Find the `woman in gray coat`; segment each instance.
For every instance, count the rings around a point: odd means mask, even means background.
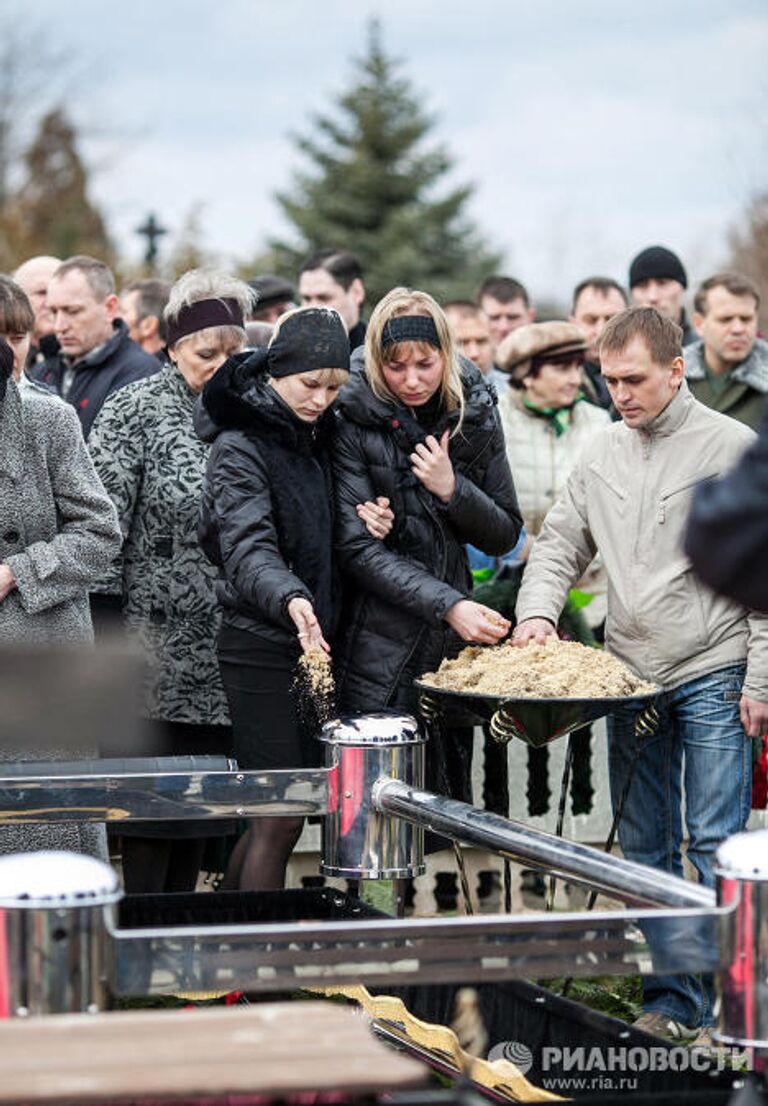
[[[88,442],[97,470],[117,508],[125,541],[115,577],[105,587],[120,595],[126,625],[137,634],[148,656],[148,674],[144,710],[154,724],[159,751],[168,754],[224,754],[230,752],[231,728],[215,650],[220,618],[214,587],[218,573],[203,554],[197,539],[197,512],[209,448],[195,433],[193,418],[197,398],[204,385],[228,357],[244,348],[245,320],[254,295],[245,283],[224,273],[192,269],[174,284],[165,313],[168,329],[169,363],[156,375],[128,386],[108,398],[96,420]],[[122,835],[123,878],[129,894],[194,890],[207,838],[232,830],[223,822],[194,823],[181,821],[142,825]]]
[[[57,398],[31,390],[21,393],[12,377],[14,354],[8,344],[0,337],[0,648],[9,649],[88,645],[93,638],[88,602],[89,587],[103,573],[119,549],[119,529],[115,510],[93,469],[74,410]],[[0,852],[28,851],[46,848],[59,848],[100,855],[105,852],[103,826],[53,825],[0,828]],[[7,280],[0,295],[0,334],[14,334],[31,327],[32,311],[23,291]],[[23,760],[74,757],[74,750],[55,752],[49,748],[32,750],[2,750],[3,759]]]

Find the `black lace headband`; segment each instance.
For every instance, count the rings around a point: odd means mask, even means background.
[[[268,371],[272,377],[282,377],[324,369],[349,369],[350,360],[349,339],[341,318],[336,310],[325,308],[304,308],[284,318],[276,335],[268,348]]]

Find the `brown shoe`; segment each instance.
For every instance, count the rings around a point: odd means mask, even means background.
[[[647,1011],[632,1023],[634,1028],[648,1034],[667,1041],[687,1043],[694,1040],[702,1031],[698,1028],[692,1028],[661,1012]]]

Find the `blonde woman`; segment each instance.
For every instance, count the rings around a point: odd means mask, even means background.
[[[472,580],[464,547],[467,542],[494,556],[504,554],[516,543],[522,524],[493,393],[473,364],[458,357],[445,315],[431,295],[398,287],[380,301],[369,320],[363,359],[353,356],[353,371],[339,401],[341,424],[333,447],[337,513],[337,551],[348,591],[336,655],[341,704],[345,710],[414,709],[413,680],[466,642],[496,643],[510,627],[492,610],[471,600]],[[358,524],[367,509],[358,506],[379,498],[387,498],[394,516],[394,527],[382,542]]]

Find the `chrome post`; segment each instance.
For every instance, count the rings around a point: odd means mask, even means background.
[[[95,1012],[105,1007],[108,963],[107,918],[108,907],[122,896],[116,874],[108,864],[87,856],[62,852],[17,853],[0,859],[0,1018],[57,1013]]]
[[[713,1034],[716,1039],[728,1045],[768,1050],[768,829],[734,835],[722,843],[716,853],[716,869],[718,904],[733,909],[724,913],[720,921],[720,941],[723,962],[729,965],[717,973],[716,1029]]]
[[[410,786],[398,780],[381,778],[375,782],[371,799],[374,809],[423,827],[465,844],[475,845],[520,863],[554,873],[558,877],[585,884],[589,887],[636,906],[687,908],[712,908],[716,901],[712,890],[667,873],[599,851],[461,802]]]
[[[413,717],[389,711],[333,720],[323,727],[319,738],[326,744],[326,764],[330,774],[330,797],[329,812],[324,819],[321,872],[326,875],[355,879],[388,880],[413,877],[423,873],[423,831],[409,822],[380,813],[372,804],[372,785],[380,778],[400,780],[411,786],[421,786],[423,781],[425,739]]]

